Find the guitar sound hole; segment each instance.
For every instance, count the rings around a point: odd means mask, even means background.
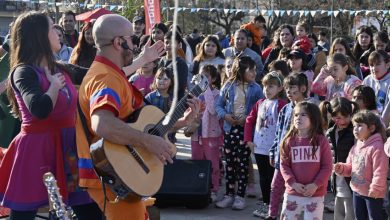
[[[156,129],[152,128],[146,131],[148,132],[146,133],[157,136],[161,136],[161,133]]]

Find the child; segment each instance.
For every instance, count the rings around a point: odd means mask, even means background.
[[[390,50],[389,37],[387,33],[387,31],[382,31],[375,33],[373,38],[373,42],[374,44],[375,50],[383,50],[389,54]]]
[[[257,15],[259,16],[254,17],[254,19],[250,22],[241,26],[240,28],[248,31],[252,34],[253,38],[253,42],[259,49],[260,51],[260,46],[262,42],[262,38],[264,34],[264,28],[263,30],[264,25],[266,22],[265,18],[261,15]]]
[[[188,72],[188,67],[184,59],[180,58],[179,56],[173,57],[172,48],[175,50],[182,45],[179,43],[183,41],[180,34],[177,31],[174,37],[174,42],[171,41],[173,34],[170,30],[165,34],[164,38],[164,42],[166,53],[167,51],[166,56],[162,57],[159,62],[158,67],[167,67],[173,70],[172,61],[175,61],[177,66],[178,82],[178,100],[179,100],[185,95],[185,91],[189,82],[188,78],[189,70]]]
[[[350,100],[352,99],[352,93],[353,89],[362,83],[360,79],[355,76],[355,72],[353,68],[349,65],[348,60],[346,56],[340,53],[336,53],[328,57],[327,66],[324,66],[315,80],[314,80],[311,91],[316,94],[320,96],[325,96],[325,100],[329,101],[331,99],[335,97],[345,97]]]
[[[283,206],[281,215],[288,219],[296,219],[303,210],[305,220],[312,219],[323,219],[324,199],[327,192],[327,183],[332,171],[332,156],[328,141],[323,134],[323,130],[319,108],[314,104],[307,102],[300,102],[294,109],[294,114],[292,126],[282,141],[281,152],[281,172],[286,184],[286,191],[284,198]]]
[[[380,115],[377,109],[376,99],[374,90],[371,87],[363,85],[358,85],[360,86],[355,87],[353,91],[352,92],[352,101],[356,103],[357,103],[359,110],[365,110],[372,111],[378,115],[379,117]]]
[[[157,63],[156,61],[152,61],[145,64],[135,74],[131,76],[129,80],[143,95],[144,96],[152,91],[150,87],[154,80],[154,76],[156,71]]]
[[[314,72],[308,69],[307,64],[307,57],[302,50],[298,49],[296,50],[292,50],[287,57],[288,59],[288,63],[293,73],[299,73],[303,72],[306,76],[308,80],[308,88],[310,88],[313,82]],[[310,93],[310,89],[308,91],[308,93]]]
[[[288,76],[290,71],[287,62],[284,60],[273,60],[269,65],[269,70],[272,71],[277,71],[281,73],[283,77],[287,77]]]
[[[357,104],[343,97],[332,98],[331,102],[325,101],[323,107],[325,108],[323,112],[328,113],[331,115],[334,125],[328,129],[326,135],[330,143],[330,146],[333,151],[333,159],[334,163],[342,162],[345,163],[350,150],[355,143],[355,139],[353,133],[353,126],[351,121],[353,114],[359,110]],[[335,196],[334,219],[337,220],[353,220],[354,218],[352,201],[352,192],[349,186],[350,178],[337,176],[333,173],[331,180],[333,192]]]
[[[216,201],[219,188],[220,172],[219,164],[220,156],[220,148],[222,145],[222,130],[220,126],[219,119],[215,110],[214,105],[219,96],[220,80],[219,74],[214,66],[209,64],[201,68],[201,74],[207,77],[210,83],[208,88],[200,98],[204,107],[200,117],[201,121],[199,129],[191,137],[191,141],[192,159],[197,160],[202,160],[206,159],[212,161],[212,189],[211,198],[214,203]]]
[[[353,205],[355,217],[357,219],[385,219],[383,212],[383,201],[387,188],[387,176],[389,159],[384,152],[384,145],[383,140],[385,140],[386,136],[384,128],[379,118],[374,113],[364,110],[355,114],[352,120],[354,126],[353,133],[358,142],[352,148],[349,153],[346,163],[336,163],[334,166],[334,170],[337,175],[351,177],[350,185],[353,192]]]
[[[255,214],[257,216],[268,219],[272,220],[277,218],[278,213],[279,209],[279,204],[285,189],[284,186],[284,181],[282,176],[280,172],[280,156],[279,152],[280,146],[281,141],[289,129],[291,122],[291,118],[294,106],[300,102],[305,100],[307,96],[308,86],[308,81],[306,76],[302,73],[293,73],[284,79],[284,88],[286,92],[286,95],[290,102],[282,108],[278,116],[277,123],[277,128],[275,138],[273,144],[269,150],[270,164],[275,167],[274,175],[272,180],[271,187],[271,194],[269,207],[264,206],[263,212]]]
[[[298,22],[296,26],[296,38],[295,40],[307,39],[308,29],[309,28],[307,24],[304,22]]]
[[[145,98],[150,104],[155,106],[165,113],[168,113],[169,110],[172,102],[173,97],[172,93],[173,89],[174,78],[172,70],[169,68],[162,67],[157,70],[154,81],[152,85],[152,89],[153,91],[146,95]],[[170,134],[169,133],[168,137],[170,141],[174,143],[174,135]]]
[[[244,125],[246,117],[257,100],[264,97],[261,87],[255,82],[256,72],[256,63],[249,57],[243,56],[235,58],[232,68],[232,74],[230,78],[225,84],[220,92],[220,96],[215,104],[215,108],[219,117],[224,119],[224,150],[226,158],[226,194],[222,200],[216,203],[217,207],[222,208],[231,207],[235,209],[241,210],[245,208],[245,192],[248,179],[248,170],[250,153],[250,149],[246,147],[243,140],[244,132]],[[235,188],[236,180],[238,184],[237,192],[235,192]]]
[[[254,152],[260,178],[260,184],[262,195],[262,203],[259,209],[253,212],[256,216],[261,212],[264,207],[268,207],[270,200],[270,193],[271,183],[274,172],[274,167],[271,166],[269,162],[269,150],[272,145],[275,138],[276,126],[278,114],[286,102],[280,98],[283,96],[283,76],[277,72],[274,71],[267,74],[262,80],[263,87],[266,99],[261,99],[256,102],[246,120],[244,131],[244,140],[249,148]]]
[[[384,121],[385,125],[388,125],[390,121],[390,108],[388,94],[389,94],[390,76],[390,60],[390,56],[384,51],[375,51],[370,54],[368,61],[370,68],[371,74],[366,77],[363,81],[363,85],[369,86],[374,89],[376,96],[377,104],[377,108],[382,117],[383,121]]]

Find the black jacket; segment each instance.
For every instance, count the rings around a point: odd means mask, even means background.
[[[331,145],[331,147],[333,158],[333,163],[336,163],[341,162],[345,163],[351,148],[352,148],[355,143],[355,138],[353,134],[353,127],[352,122],[351,122],[348,127],[338,132],[338,140],[336,145],[336,133],[337,127],[338,126],[334,125],[330,128],[328,130],[326,135]],[[335,178],[337,176],[333,173],[331,180],[333,193],[336,194],[336,183]],[[345,177],[345,179],[348,185],[349,187],[349,185],[351,178],[349,177]]]

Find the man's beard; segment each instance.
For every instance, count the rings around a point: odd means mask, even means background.
[[[133,60],[133,55],[131,51],[129,50],[125,50],[127,49],[123,50],[121,54],[122,56],[124,66],[128,66],[132,64]]]

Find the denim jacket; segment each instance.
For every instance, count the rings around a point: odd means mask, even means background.
[[[218,117],[223,119],[226,114],[232,114],[233,112],[234,100],[237,83],[236,81],[233,82],[227,81],[223,87],[220,92],[220,95],[215,104],[215,109],[217,113]],[[245,104],[246,115],[248,115],[251,110],[252,106],[260,99],[264,97],[262,89],[259,84],[253,82],[248,84],[248,89]],[[223,128],[225,132],[230,132],[231,126],[228,122],[224,120],[224,124]]]
[[[167,104],[165,103],[164,102],[164,97],[160,94],[158,90],[154,90],[146,95],[145,98],[149,103],[150,104],[157,107],[162,111],[164,111],[164,104]],[[172,101],[172,98],[171,95],[169,100]],[[164,113],[166,113],[165,111]]]

